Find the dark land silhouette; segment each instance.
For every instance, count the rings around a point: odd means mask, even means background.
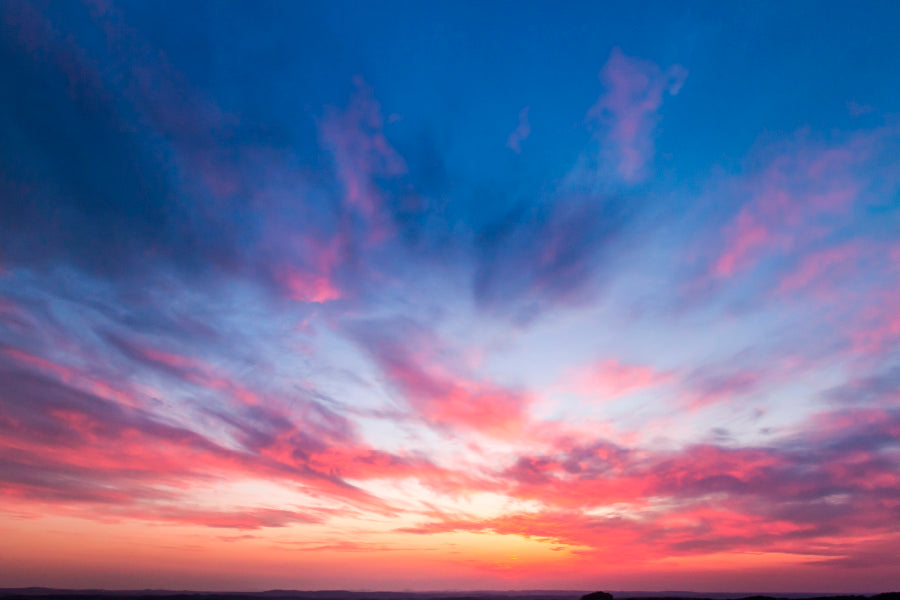
[[[801,594],[761,595],[725,593],[696,593],[679,591],[667,592],[604,592],[528,590],[503,592],[488,591],[404,592],[356,591],[334,590],[310,591],[274,590],[262,592],[203,592],[156,590],[73,590],[33,587],[0,589],[0,597],[4,600],[900,600],[900,591],[871,595]]]

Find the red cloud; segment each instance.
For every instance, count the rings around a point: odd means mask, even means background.
[[[607,556],[620,564],[651,561],[679,555],[698,555],[750,550],[831,557],[850,557],[860,538],[887,540],[893,532],[891,515],[897,510],[900,469],[891,454],[900,436],[900,413],[867,410],[826,413],[816,418],[818,434],[786,440],[769,448],[727,448],[711,445],[697,445],[670,452],[630,449],[602,443],[586,446],[563,445],[556,453],[519,457],[514,466],[498,474],[509,496],[537,502],[541,508],[528,512],[513,512],[490,518],[471,518],[435,513],[428,522],[402,531],[420,534],[465,531],[520,535],[553,544],[567,544],[597,557]]]

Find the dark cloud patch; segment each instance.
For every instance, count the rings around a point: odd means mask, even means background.
[[[609,258],[613,242],[619,238],[629,219],[625,204],[613,198],[587,197],[583,198],[563,198],[555,202],[532,206],[520,205],[508,212],[505,216],[480,230],[475,245],[476,261],[474,283],[475,298],[480,307],[493,313],[509,313],[516,321],[528,321],[552,306],[579,303],[586,299],[585,293],[598,283],[597,276]]]
[[[194,450],[216,454],[225,450],[191,430],[163,423],[141,409],[132,408],[36,373],[8,367],[0,371],[0,402],[4,408],[3,419],[5,435],[32,443],[39,443],[49,449],[74,449],[90,445],[96,441],[111,443],[124,438],[127,432],[135,431],[163,442],[178,444]]]
[[[883,402],[895,402],[900,400],[900,366],[895,366],[878,374],[853,380],[827,390],[824,394],[825,399],[835,403],[847,405],[866,404],[873,404]]]
[[[165,253],[186,263],[196,253],[195,240],[188,228],[188,214],[178,202],[167,173],[166,148],[138,130],[131,116],[124,114],[114,92],[103,85],[98,67],[82,55],[80,49],[37,15],[16,14],[17,3],[12,3],[5,16],[13,22],[8,27],[32,38],[27,40],[7,35],[0,47],[0,63],[6,80],[0,91],[0,111],[5,117],[0,164],[4,186],[0,207],[3,255],[9,263],[43,264],[64,258],[90,270],[107,274],[121,271],[154,254]],[[24,32],[25,26],[15,18],[32,19],[32,31]]]
[[[0,464],[3,474],[0,486],[33,501],[57,503],[87,503],[113,506],[130,505],[138,501],[176,501],[179,495],[166,492],[151,484],[146,484],[138,473],[119,473],[62,463],[38,462],[25,454],[8,448],[1,448],[0,453]]]
[[[335,444],[346,444],[351,446],[356,443],[354,428],[349,420],[315,401],[303,398],[295,400],[291,417],[276,408],[262,405],[238,407],[227,410],[206,409],[205,412],[229,426],[239,443],[250,452],[263,453],[285,439],[290,445],[292,454],[300,461],[307,461],[312,454],[326,451]]]
[[[0,41],[0,67],[5,82],[0,88],[0,142],[0,259],[5,265],[49,269],[62,263],[124,284],[130,280],[149,281],[157,269],[196,279],[222,273],[240,273],[277,289],[279,284],[272,253],[286,263],[315,263],[308,250],[272,238],[267,226],[278,221],[288,230],[306,229],[316,234],[335,225],[326,196],[313,202],[297,188],[302,177],[283,136],[270,133],[268,124],[240,119],[221,110],[211,98],[204,97],[170,65],[162,48],[149,44],[113,6],[102,10],[76,4],[40,7],[16,0],[3,6],[3,18],[12,34]]]

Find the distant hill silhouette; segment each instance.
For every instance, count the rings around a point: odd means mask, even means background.
[[[868,596],[856,595],[787,594],[778,596],[727,594],[723,593],[705,594],[686,592],[596,592],[537,590],[529,590],[498,592],[480,591],[390,592],[359,592],[339,590],[308,591],[276,590],[265,592],[206,592],[151,590],[110,591],[106,590],[73,590],[31,587],[33,588],[0,588],[0,599],[5,600],[900,600],[900,592],[891,592]]]

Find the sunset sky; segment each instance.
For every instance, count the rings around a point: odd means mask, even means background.
[[[224,590],[307,589],[574,589],[781,592],[879,592],[900,585],[900,2],[252,2],[0,1],[0,14],[0,587],[31,586]]]

